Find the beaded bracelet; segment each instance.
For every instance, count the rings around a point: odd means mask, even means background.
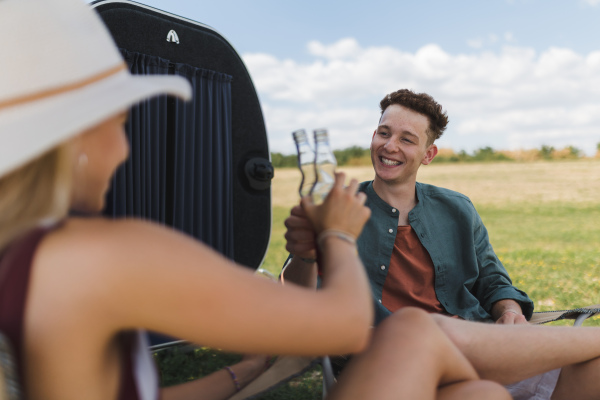
[[[236,389],[236,392],[238,392],[241,390],[241,386],[240,385],[237,377],[233,370],[228,366],[227,366],[223,368],[226,369],[229,373],[230,374]]]
[[[323,231],[318,235],[317,242],[319,248],[322,249],[324,240],[328,237],[333,236],[345,241],[355,246],[356,244],[356,238],[352,235],[346,232],[334,229],[328,229]]]

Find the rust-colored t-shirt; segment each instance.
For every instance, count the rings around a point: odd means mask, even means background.
[[[444,308],[438,300],[435,293],[435,279],[433,263],[429,254],[419,240],[415,232],[410,225],[398,227],[388,273],[383,287],[382,304],[389,310],[393,312],[403,307],[412,306],[420,308],[432,313],[445,313]]]

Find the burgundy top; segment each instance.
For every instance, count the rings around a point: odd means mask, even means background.
[[[26,385],[22,361],[24,354],[23,343],[24,315],[32,261],[38,245],[44,237],[52,228],[37,228],[8,246],[0,256],[0,329],[5,335],[13,348],[17,370],[23,393],[26,399]],[[141,400],[139,395],[134,372],[133,350],[136,339],[136,331],[121,333],[122,360],[124,364],[122,370],[121,384],[119,390],[118,400]]]

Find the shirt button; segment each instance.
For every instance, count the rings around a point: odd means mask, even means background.
[[[386,269],[385,265],[381,265],[380,269],[381,267],[381,270],[385,270]]]
[[[380,302],[378,303],[382,303],[382,300],[381,299],[377,300]]]
[[[392,213],[395,213],[397,211],[394,207],[392,210]]]
[[[388,231],[389,233],[393,233],[393,229],[389,229]]]

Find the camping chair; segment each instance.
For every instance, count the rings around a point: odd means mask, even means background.
[[[13,351],[5,335],[0,331],[0,400],[21,400],[21,391],[17,376],[16,365],[15,366]]]
[[[537,325],[556,321],[560,320],[571,319],[575,320],[573,326],[582,326],[585,320],[594,316],[600,314],[600,304],[569,310],[554,311],[538,312],[534,312],[532,317],[529,322]]]

